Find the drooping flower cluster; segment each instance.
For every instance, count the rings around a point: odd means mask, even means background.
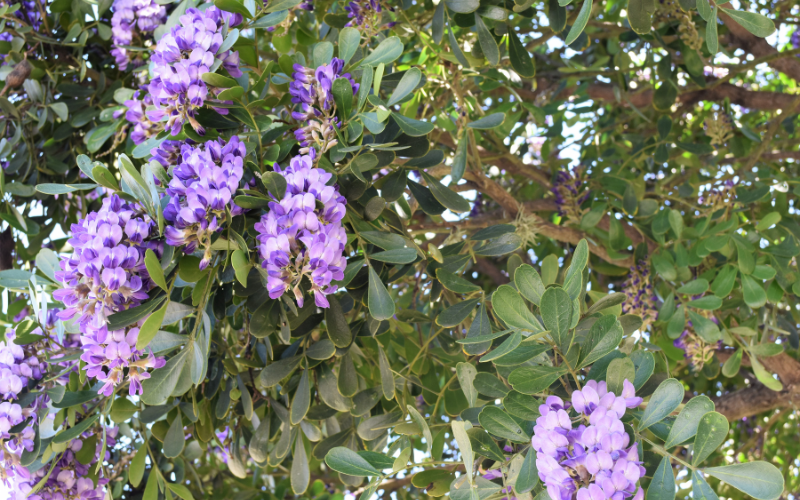
[[[108,478],[99,478],[96,485],[90,476],[97,463],[101,459],[105,461],[111,458],[109,450],[114,447],[119,430],[116,426],[106,429],[106,440],[107,448],[103,448],[103,439],[97,439],[95,443],[96,451],[91,461],[87,464],[82,464],[76,456],[86,444],[86,439],[91,436],[90,432],[84,433],[81,439],[75,439],[69,442],[68,446],[54,466],[41,489],[34,494],[30,493],[34,485],[48,475],[49,467],[43,467],[31,474],[23,467],[18,467],[15,487],[11,497],[12,500],[65,500],[69,499],[92,500],[103,500],[106,496],[105,486],[110,482]]]
[[[683,331],[681,335],[672,342],[674,346],[684,351],[684,358],[686,359],[691,371],[696,372],[700,371],[706,363],[711,361],[716,350],[721,346],[721,342],[711,343],[707,343],[692,331],[693,326],[690,320],[687,324],[689,329]]]
[[[201,79],[201,75],[210,71],[218,59],[231,76],[236,77],[241,76],[238,52],[228,50],[218,53],[223,43],[222,28],[227,23],[229,29],[242,23],[242,15],[225,12],[213,6],[203,11],[193,8],[187,9],[186,13],[180,17],[180,25],[175,27],[161,38],[151,58],[153,78],[148,87],[156,109],[147,112],[150,119],[156,123],[166,119],[165,129],[177,136],[185,122],[189,122],[197,133],[203,135],[205,131],[195,118],[197,111],[209,97],[209,91],[213,94],[216,90],[210,87]],[[227,114],[227,109],[216,109],[221,114]]]
[[[89,375],[105,382],[101,392],[109,396],[115,386],[123,381],[123,369],[129,368],[130,394],[141,393],[140,379],[149,376],[138,371],[148,367],[159,367],[165,362],[132,348],[138,336],[138,328],[132,327],[125,331],[107,331],[108,316],[139,304],[148,297],[147,292],[154,286],[143,263],[146,249],[151,249],[159,256],[164,245],[150,239],[157,234],[156,224],[135,205],[126,203],[116,195],[104,199],[100,211],[91,213],[77,224],[72,225],[72,238],[68,241],[74,249],[73,254],[60,262],[61,269],[55,276],[65,287],[54,292],[53,296],[67,306],[57,316],[65,321],[76,316],[81,333],[81,342],[85,350],[81,359],[86,362]]]
[[[235,135],[226,143],[222,138],[199,145],[184,144],[181,148],[181,162],[172,171],[173,176],[165,193],[171,197],[164,211],[164,218],[170,223],[165,230],[167,243],[174,246],[184,246],[184,252],[192,253],[200,246],[206,249],[200,264],[200,269],[205,269],[211,261],[211,236],[222,228],[227,218],[226,207],[234,217],[244,211],[231,201],[242,179],[244,158],[247,154],[245,144]]]
[[[270,209],[255,226],[259,234],[259,251],[263,260],[262,265],[268,272],[267,287],[271,298],[276,299],[291,288],[301,308],[304,302],[300,284],[304,276],[309,278],[316,303],[319,307],[329,307],[326,296],[337,290],[330,282],[343,279],[343,272],[346,265],[344,254],[346,235],[341,223],[346,211],[344,197],[339,194],[338,187],[326,185],[333,175],[321,169],[313,167],[314,149],[311,154],[294,157],[283,172],[276,164],[275,170],[286,177],[287,189],[282,201],[270,203]]]
[[[712,213],[724,208],[729,208],[732,201],[735,196],[735,191],[736,183],[732,180],[728,179],[704,191],[698,199],[698,204],[705,207],[709,207],[709,209]]]
[[[575,222],[579,221],[582,214],[581,206],[589,197],[590,193],[586,181],[584,168],[577,166],[569,170],[560,170],[557,175],[551,189],[556,201],[560,215]]]
[[[335,104],[332,90],[333,82],[338,78],[347,78],[354,94],[358,91],[359,86],[352,78],[349,73],[341,74],[345,62],[340,59],[334,57],[331,62],[320,66],[315,70],[298,64],[294,65],[293,80],[290,84],[289,91],[292,97],[292,102],[299,105],[299,109],[291,113],[294,119],[306,123],[295,131],[295,135],[301,146],[300,154],[308,154],[312,147],[316,148],[319,153],[323,154],[337,144],[335,129],[339,126],[340,122],[335,115]]]
[[[347,24],[347,26],[357,27],[369,36],[381,29],[390,28],[394,26],[397,22],[382,23],[382,19],[383,7],[380,0],[351,0],[345,8],[348,16],[351,20]]]
[[[133,125],[133,129],[130,135],[132,141],[136,146],[156,135],[163,130],[163,125],[153,121],[147,116],[146,108],[153,105],[152,96],[147,92],[141,101],[139,98],[139,91],[134,93],[131,99],[125,101],[124,104],[128,110],[115,112],[115,118],[117,118],[124,112],[126,120]]]
[[[142,36],[153,31],[158,27],[166,22],[167,16],[166,8],[152,0],[115,0],[112,6],[113,14],[111,19],[113,48],[110,53],[115,57],[119,69],[125,71],[132,62],[134,67],[144,64],[143,58],[137,56],[141,52],[132,52],[124,47],[134,45],[134,39],[139,43],[143,43]]]
[[[642,318],[643,323],[640,329],[644,330],[657,319],[657,310],[655,304],[655,295],[653,291],[653,287],[650,281],[650,269],[647,261],[641,261],[636,265],[631,267],[628,277],[623,286],[623,292],[626,296],[626,300],[622,303],[622,310],[624,314],[631,314],[636,315]]]
[[[42,13],[45,8],[40,2],[40,0],[24,0],[17,2],[10,1],[5,3],[10,6],[16,3],[20,6],[14,13],[17,18],[35,31],[39,31],[39,29],[42,24]],[[12,41],[13,37],[10,32],[5,31],[0,34],[0,41]]]
[[[11,401],[17,399],[19,395],[28,385],[30,381],[41,379],[44,368],[37,358],[26,353],[23,347],[14,343],[16,336],[15,330],[9,330],[5,335],[5,339],[0,342],[0,400]],[[7,431],[0,418],[0,435]]]
[[[541,415],[536,422],[532,444],[537,453],[538,474],[552,500],[623,500],[631,497],[635,500],[643,500],[643,489],[636,484],[646,472],[639,459],[636,443],[630,444],[621,419],[627,408],[636,408],[643,400],[635,395],[634,385],[626,379],[620,397],[609,391],[605,382],[589,381],[584,388],[573,392],[571,405],[555,396],[550,396],[539,408]],[[577,425],[573,424],[568,411],[571,407],[577,415]]]

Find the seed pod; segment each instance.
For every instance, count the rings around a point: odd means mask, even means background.
[[[32,72],[32,65],[25,59],[24,59],[16,64],[13,70],[6,76],[6,85],[11,88],[19,88]]]

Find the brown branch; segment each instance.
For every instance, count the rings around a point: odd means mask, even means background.
[[[486,275],[498,286],[509,283],[510,279],[492,262],[483,258],[478,258],[476,261],[476,267],[479,273]]]
[[[753,377],[754,382],[746,388],[711,399],[715,402],[717,412],[722,414],[730,421],[738,420],[765,412],[795,404],[800,402],[800,363],[785,352],[775,356],[759,359],[766,369],[778,375],[784,387],[782,391],[773,391],[767,388]],[[724,362],[731,356],[734,351],[717,351],[717,358]],[[749,356],[745,355],[742,360],[742,366],[750,366]]]
[[[765,39],[757,37],[753,35],[720,9],[718,15],[730,31],[728,38],[730,44],[743,50],[757,57],[766,57],[778,53],[777,49],[770,45]],[[785,74],[796,81],[800,81],[800,59],[795,57],[788,57],[786,58],[778,58],[768,62],[769,66]],[[726,3],[719,6],[723,8],[734,9],[730,3]]]

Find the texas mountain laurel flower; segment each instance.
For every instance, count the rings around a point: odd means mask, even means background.
[[[124,72],[131,64],[135,67],[143,65],[145,61],[139,56],[140,52],[130,51],[124,47],[134,45],[134,41],[138,44],[143,44],[146,34],[151,33],[157,28],[166,22],[167,18],[166,8],[152,0],[115,0],[112,6],[113,14],[111,19],[113,48],[110,53],[115,57],[118,68]]]
[[[60,261],[61,271],[56,272],[56,277],[64,287],[53,293],[54,298],[64,303],[65,309],[57,314],[60,319],[69,320],[76,316],[81,335],[81,343],[84,350],[81,359],[86,362],[88,375],[106,383],[99,392],[108,395],[123,381],[123,370],[127,367],[130,381],[130,394],[141,393],[140,379],[149,376],[141,374],[145,368],[162,366],[164,361],[132,348],[138,338],[138,328],[109,332],[107,326],[111,314],[139,305],[149,297],[147,293],[154,285],[144,265],[145,252],[150,248],[160,257],[164,245],[153,240],[158,234],[157,225],[135,204],[129,204],[116,195],[104,199],[100,210],[89,214],[71,227],[72,235],[69,241],[74,250],[71,256]]]
[[[549,396],[539,410],[541,415],[536,422],[532,444],[537,453],[538,474],[552,500],[624,500],[631,497],[635,500],[642,500],[644,496],[642,488],[636,486],[639,479],[644,476],[645,470],[640,461],[636,443],[631,444],[621,420],[628,408],[634,408],[642,404],[642,398],[636,397],[634,385],[626,379],[620,397],[608,391],[606,382],[589,381],[582,390],[573,391],[571,405],[556,396]],[[573,417],[569,414],[570,409],[574,410]]]
[[[585,176],[585,168],[578,166],[568,170],[561,170],[557,173],[556,178],[552,184],[551,191],[554,195],[559,214],[563,217],[574,222],[579,222],[583,212],[580,206],[589,198],[590,194]]]
[[[721,342],[711,343],[707,343],[697,335],[688,329],[683,331],[679,337],[673,343],[674,346],[684,351],[684,355],[689,367],[692,372],[699,372],[705,364],[711,361],[716,350],[721,346]],[[687,325],[691,330],[692,324],[690,320]]]
[[[241,76],[238,52],[228,50],[218,52],[223,43],[222,28],[226,23],[230,29],[242,22],[242,15],[229,13],[212,6],[203,11],[193,8],[187,9],[186,14],[180,17],[180,25],[175,27],[161,38],[151,58],[153,78],[148,87],[156,109],[147,112],[149,118],[156,123],[166,119],[165,129],[177,136],[185,122],[189,122],[197,134],[204,135],[205,130],[196,120],[196,112],[217,89],[209,87],[200,77],[218,63],[233,77]],[[219,114],[227,114],[227,109],[215,109]]]
[[[657,319],[657,310],[655,304],[656,299],[650,279],[650,269],[648,263],[642,260],[636,265],[630,268],[628,279],[624,282],[623,289],[626,298],[622,305],[622,312],[625,314],[631,314],[636,315],[642,318],[643,323],[640,329],[644,330]]]
[[[165,194],[171,197],[164,211],[164,219],[170,223],[165,229],[165,233],[167,244],[178,247],[183,246],[184,253],[191,254],[199,247],[205,248],[200,264],[200,269],[206,269],[212,258],[211,237],[223,228],[228,220],[228,210],[232,216],[243,214],[243,209],[231,201],[239,186],[243,174],[244,158],[247,153],[245,145],[237,136],[233,136],[228,142],[221,138],[198,145],[185,144],[181,146],[181,161],[172,171],[172,176]]]
[[[341,222],[346,212],[346,201],[336,186],[326,185],[333,175],[324,170],[313,166],[315,151],[311,148],[311,154],[293,157],[289,166],[283,170],[276,164],[275,171],[281,173],[287,180],[287,191],[279,202],[270,202],[269,210],[255,226],[258,233],[259,251],[268,275],[267,286],[270,297],[275,300],[291,289],[299,306],[303,306],[304,300],[300,282],[307,276],[317,306],[327,308],[330,304],[325,296],[337,290],[330,282],[343,279],[346,265],[344,254],[347,237]]]
[[[290,84],[289,91],[292,97],[292,102],[299,105],[299,109],[292,112],[292,117],[296,120],[306,123],[295,131],[295,136],[301,146],[300,154],[309,154],[310,148],[315,147],[321,155],[337,144],[335,129],[339,127],[340,121],[335,115],[336,108],[332,91],[333,83],[337,78],[346,78],[349,82],[354,95],[358,90],[359,86],[350,75],[341,73],[344,66],[344,61],[334,57],[330,63],[322,65],[316,69],[307,68],[299,64],[294,65],[293,80]]]

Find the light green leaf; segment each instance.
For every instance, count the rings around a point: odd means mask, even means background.
[[[708,412],[702,416],[699,423],[693,449],[692,464],[697,465],[701,463],[717,449],[725,440],[728,434],[729,426],[727,419],[721,414],[717,412]]]
[[[652,396],[644,413],[640,421],[639,428],[640,431],[647,428],[656,423],[661,421],[674,411],[682,402],[685,392],[682,384],[677,380],[673,378],[669,378],[660,384]]]
[[[712,467],[704,469],[705,473],[727,483],[748,495],[758,500],[772,500],[781,496],[784,490],[784,479],[782,473],[773,465],[764,461],[756,461],[752,462],[741,463],[718,467]]]

